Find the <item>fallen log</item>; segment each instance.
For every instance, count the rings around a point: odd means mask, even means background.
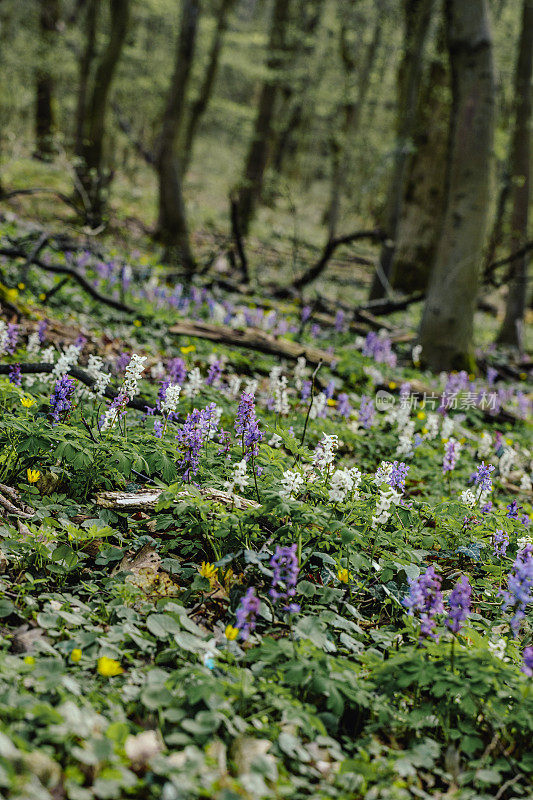
[[[96,497],[96,504],[102,507],[119,511],[143,511],[155,509],[158,501],[164,489],[154,489],[138,492],[107,491],[99,493]],[[203,498],[217,502],[229,507],[234,506],[238,508],[260,508],[259,504],[252,500],[217,489],[200,487],[199,491]],[[185,490],[179,492],[175,495],[176,499],[189,499],[195,495]]]
[[[183,320],[169,327],[169,333],[180,336],[189,336],[216,342],[254,350],[268,354],[285,357],[294,360],[304,357],[309,364],[316,365],[320,363],[332,366],[337,359],[334,355],[324,350],[272,335],[258,328],[235,329],[227,325],[216,325],[199,321]]]

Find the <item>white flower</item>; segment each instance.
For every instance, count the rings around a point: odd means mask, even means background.
[[[474,494],[470,489],[465,489],[467,490],[462,491],[460,498],[463,503],[471,508],[473,508],[476,503],[476,498]]]
[[[162,750],[162,745],[155,730],[146,730],[134,735],[129,734],[124,743],[124,750],[127,757],[134,765],[141,766],[145,764]]]
[[[343,502],[350,493],[359,485],[361,478],[361,472],[356,468],[350,469],[337,469],[333,474],[330,481],[329,498],[330,502]]]
[[[505,653],[506,649],[506,642],[503,638],[499,638],[496,642],[490,641],[488,645],[490,651],[497,657],[502,660],[504,660]]]
[[[165,376],[165,369],[163,364],[160,360],[156,364],[151,367],[150,371],[150,375],[152,379],[157,380],[162,380]]]
[[[236,398],[240,395],[241,379],[238,375],[233,374],[229,376],[228,385],[228,393],[231,397]]]
[[[2,320],[0,320],[0,354],[3,354],[8,343],[8,333],[7,324]]]
[[[398,505],[401,499],[401,493],[396,491],[393,487],[389,487],[381,490],[378,499],[375,512],[372,518],[372,529],[374,529],[380,524],[385,524],[391,516],[390,508],[391,504]]]
[[[95,378],[95,383],[93,386],[93,390],[96,396],[100,398],[104,398],[105,391],[111,379],[111,375],[103,371],[104,363],[102,359],[97,355],[91,354],[88,359],[87,371],[91,377]]]
[[[36,356],[39,352],[41,347],[39,336],[37,332],[34,332],[29,335],[27,346],[27,351],[28,355],[32,356]],[[1,348],[1,341],[0,342],[0,350]],[[1,333],[0,338],[1,339]]]
[[[382,461],[375,474],[373,479],[372,479],[375,484],[379,486],[387,482],[390,477],[393,467],[392,463],[384,461]]]
[[[434,413],[428,413],[425,426],[427,431],[424,438],[431,440],[437,438],[440,419],[438,414]]]
[[[247,486],[249,482],[247,474],[247,463],[245,458],[233,466],[233,478],[225,483],[225,487],[228,492],[233,492],[235,487],[238,486],[241,491]]]
[[[376,368],[370,365],[365,365],[363,368],[363,372],[371,379],[373,383],[378,385],[384,383],[383,374]]]
[[[321,473],[324,473],[334,461],[336,451],[339,446],[339,440],[338,436],[334,434],[330,435],[324,434],[321,440],[314,451],[313,460],[313,464],[316,470]]]
[[[192,399],[198,395],[202,386],[202,380],[200,370],[198,367],[193,367],[188,374],[187,382],[183,390],[185,395],[188,399]]]
[[[258,386],[258,380],[253,378],[245,379],[245,385],[244,392],[248,394],[255,394],[257,390]]]
[[[208,435],[208,440],[213,440],[217,434],[218,428],[223,411],[222,407],[215,406],[212,412],[211,417],[209,422]]]
[[[165,414],[173,413],[176,411],[181,390],[181,386],[177,384],[170,384],[166,389],[164,400],[161,403],[161,412]]]
[[[125,370],[124,385],[123,391],[128,398],[132,398],[139,392],[138,382],[145,368],[143,363],[147,360],[147,356],[138,356],[137,354],[133,354]]]
[[[516,452],[512,448],[508,447],[504,451],[499,460],[499,470],[501,477],[508,478],[509,476],[516,458]]]
[[[285,470],[281,480],[281,488],[279,492],[280,496],[286,499],[293,499],[294,495],[299,493],[304,485],[304,479],[301,474],[298,473],[291,470]]]
[[[303,356],[297,358],[297,363],[294,370],[294,378],[295,386],[298,391],[301,390],[306,373],[306,360]]]
[[[287,393],[287,378],[281,375],[278,379],[274,388],[274,411],[282,415],[287,415],[289,412],[289,405]]]
[[[532,482],[530,476],[525,473],[524,472],[521,478],[520,489],[521,491],[526,493],[531,492],[533,487]]]
[[[278,448],[282,445],[283,441],[282,437],[278,434],[277,433],[273,433],[273,434],[269,441],[268,442],[269,446],[274,448]]]
[[[491,454],[492,446],[492,438],[488,432],[483,431],[481,435],[477,451],[479,457],[486,458]]]
[[[49,347],[42,351],[41,358],[43,362],[48,363],[54,363],[55,357],[55,350],[53,346],[49,346]]]
[[[396,452],[398,456],[412,457],[414,453],[413,442],[415,423],[410,420],[404,427],[399,436]]]
[[[448,416],[445,416],[442,422],[441,431],[441,439],[449,439],[453,433],[454,427],[454,422],[452,418]]]
[[[422,351],[422,345],[418,344],[413,347],[411,352],[412,358],[413,363],[416,365],[420,362],[420,358]]]
[[[70,368],[78,363],[79,356],[82,348],[75,345],[69,345],[64,353],[60,354],[59,358],[54,367],[52,374],[54,378],[59,378],[64,375],[67,374]]]
[[[327,397],[325,393],[321,392],[313,398],[312,404],[310,409],[309,416],[310,419],[315,419],[321,416],[323,411],[327,405]]]

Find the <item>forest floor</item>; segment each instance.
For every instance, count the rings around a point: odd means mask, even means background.
[[[31,253],[42,232],[68,231],[69,243],[50,238],[39,253],[43,268],[20,256],[3,257],[0,387],[0,502],[4,509],[0,531],[0,797],[40,800],[238,798],[503,798],[533,797],[533,577],[531,409],[531,365],[484,345],[477,374],[431,375],[420,370],[412,348],[416,309],[369,324],[338,311],[364,297],[369,271],[353,263],[350,250],[340,255],[307,302],[275,301],[262,290],[247,296],[218,285],[228,275],[227,238],[215,224],[194,241],[201,263],[211,266],[192,290],[169,282],[142,225],[123,203],[101,245],[73,226],[67,209],[59,223],[57,202],[35,196],[12,199],[1,225],[1,246]],[[309,236],[295,258],[290,233],[273,231],[268,250],[260,236],[249,244],[250,259],[264,284],[288,278],[287,263],[308,264],[321,241]],[[497,320],[480,315],[480,344],[489,343]],[[94,299],[94,292],[130,307],[129,313]],[[55,264],[75,271],[68,281],[45,268]],[[314,303],[325,294],[335,313],[318,312]],[[357,256],[373,258],[376,251],[358,245]]]

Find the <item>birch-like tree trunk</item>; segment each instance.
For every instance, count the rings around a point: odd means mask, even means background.
[[[422,359],[433,370],[473,368],[473,327],[490,198],[490,181],[494,128],[495,89],[492,42],[488,16],[487,0],[446,0],[445,9],[452,87],[452,105],[446,210],[420,329],[420,342],[423,348]]]

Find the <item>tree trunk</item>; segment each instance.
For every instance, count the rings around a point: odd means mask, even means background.
[[[53,107],[54,81],[50,68],[51,54],[59,19],[59,0],[40,0],[39,17],[39,41],[38,45],[39,63],[36,72],[35,138],[36,142],[35,158],[47,160],[53,155],[54,149],[53,139],[54,129],[54,111]]]
[[[85,40],[80,62],[77,104],[75,122],[75,153],[81,156],[83,141],[83,134],[85,123],[85,116],[87,108],[87,96],[91,67],[94,60],[95,54],[97,19],[97,14],[99,6],[99,0],[88,0],[85,18]]]
[[[267,163],[272,136],[272,127],[276,100],[279,84],[279,72],[283,64],[283,56],[286,28],[289,17],[290,0],[274,0],[272,19],[269,39],[267,65],[270,75],[264,82],[261,90],[253,133],[245,165],[243,180],[238,192],[238,205],[241,231],[244,235],[247,233],[263,189],[264,175]]]
[[[449,72],[442,58],[436,58],[432,63],[428,72],[424,89],[420,95],[415,126],[414,151],[410,157],[406,172],[406,184],[389,282],[393,288],[408,293],[426,289],[438,245],[445,207],[446,197],[445,189],[450,109]]]
[[[357,63],[350,53],[346,35],[345,22],[341,23],[341,54],[344,71],[345,89],[345,101],[342,106],[340,135],[332,137],[332,175],[330,189],[330,198],[326,217],[328,232],[328,240],[333,240],[337,233],[342,198],[349,166],[349,152],[348,143],[358,129],[361,113],[370,85],[370,79],[372,71],[379,48],[383,23],[381,5],[377,3],[376,16],[372,39],[366,49],[365,58],[357,73],[357,85],[354,98],[349,97],[353,91],[350,86],[352,75],[356,71]]]
[[[198,96],[191,108],[187,125],[182,152],[182,176],[186,175],[191,161],[194,142],[198,127],[210,100],[218,70],[223,41],[228,25],[228,17],[237,0],[220,0],[217,16],[216,27],[212,42],[207,65]]]
[[[110,183],[112,175],[109,169],[105,169],[103,163],[103,146],[109,93],[126,36],[129,18],[130,0],[110,0],[110,32],[108,42],[96,69],[91,93],[85,113],[78,171],[78,178],[83,188],[83,200],[86,204],[87,223],[93,227],[100,225],[105,204],[104,194]]]
[[[514,252],[523,247],[528,238],[528,215],[530,194],[531,122],[531,82],[533,63],[533,0],[523,0],[522,23],[515,75],[515,118],[512,139],[510,164],[512,207],[510,251]],[[522,329],[526,306],[529,254],[514,261],[508,293],[505,317],[497,338],[499,343],[517,346],[522,346]]]
[[[433,6],[435,0],[403,0],[405,28],[405,48],[398,76],[398,102],[395,161],[387,198],[384,227],[388,238],[381,250],[379,268],[374,276],[369,299],[376,299],[386,295],[394,253],[395,245],[402,208],[402,200],[405,194],[406,171],[412,139],[418,98],[421,82],[424,52]]]
[[[165,247],[164,260],[176,266],[183,265],[188,280],[192,276],[195,266],[189,240],[189,234],[182,185],[182,170],[179,154],[179,137],[183,122],[186,98],[195,50],[200,5],[199,0],[183,0],[180,28],[177,42],[175,66],[167,96],[160,137],[160,143],[157,161],[157,168],[159,187],[159,205],[158,234]]]
[[[490,164],[492,156],[494,125],[495,88],[491,38],[486,0],[445,0],[445,10],[452,85],[452,106],[447,186],[447,204],[439,243],[420,329],[420,342],[423,348],[422,359],[432,370],[473,369],[473,325],[490,197]]]

